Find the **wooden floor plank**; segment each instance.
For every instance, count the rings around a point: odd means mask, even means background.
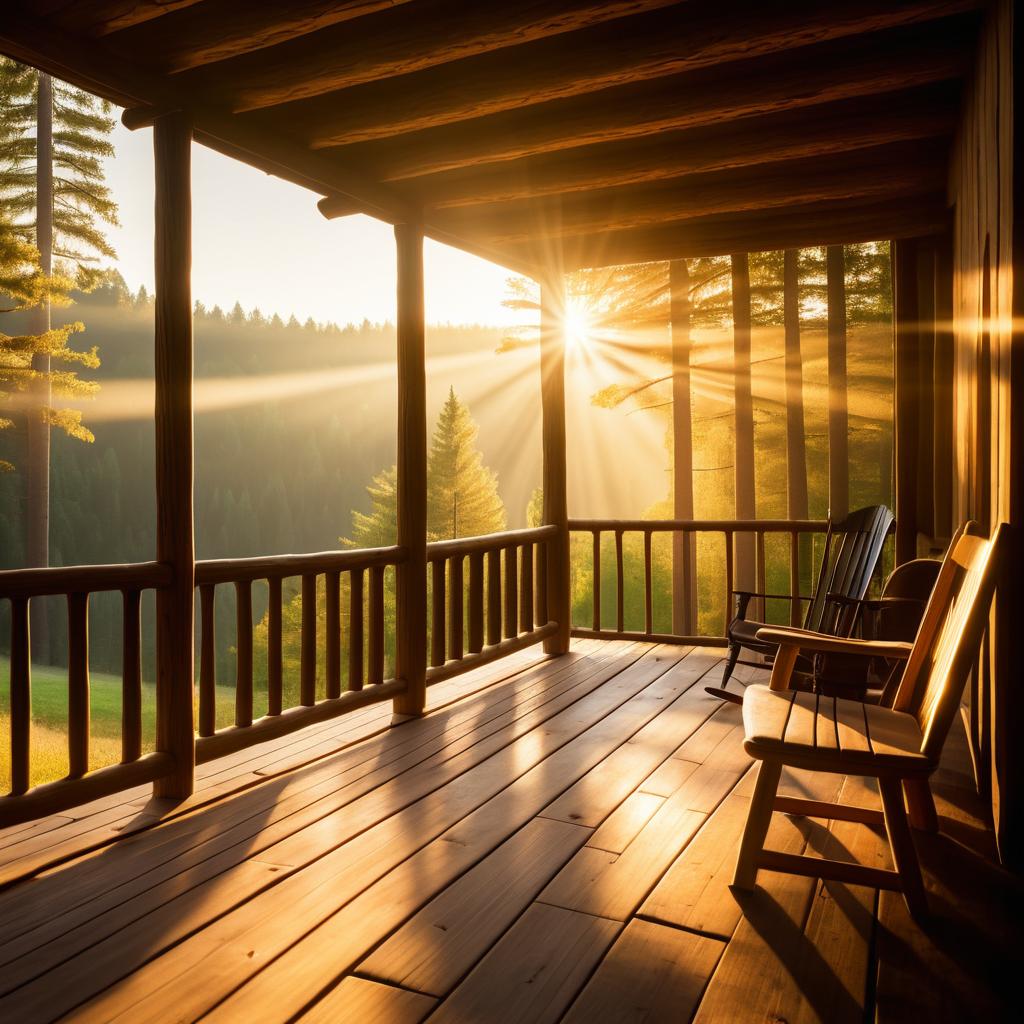
[[[327,814],[373,791],[411,767],[422,765],[418,772],[428,787],[447,781],[437,770],[445,757],[476,745],[479,757],[489,752],[477,742],[487,726],[509,725],[520,720],[525,728],[542,720],[545,708],[552,714],[573,700],[573,687],[596,686],[616,668],[596,658],[591,665],[569,665],[558,671],[527,673],[514,693],[495,702],[474,701],[460,711],[440,715],[416,729],[400,730],[373,744],[377,754],[352,751],[294,780],[293,785],[240,795],[227,807],[199,813],[163,826],[160,835],[146,835],[95,856],[89,864],[77,864],[32,883],[22,893],[0,894],[0,965],[47,942],[54,936],[93,919],[100,913],[144,891],[158,904],[163,897],[154,887],[235,845],[239,860],[255,854]],[[408,797],[412,797],[409,776],[403,784]],[[532,709],[541,717],[524,721]],[[359,814],[350,814],[349,824],[357,824]],[[94,942],[98,936],[92,930],[85,938]],[[25,938],[7,949],[14,936]],[[551,703],[562,695],[564,704]]]
[[[590,973],[613,942],[621,927],[619,923],[535,903],[448,999],[442,1002],[431,1018],[431,1024],[546,1024],[558,1021]]]
[[[437,996],[445,995],[530,904],[539,891],[589,837],[592,830],[539,816],[441,893],[356,968],[360,974]]]
[[[308,949],[303,945],[287,984],[289,1002],[300,1010],[324,985],[346,969],[418,907],[407,900],[417,897],[420,905],[533,816],[540,807],[657,714],[679,690],[679,683],[658,684],[658,677],[679,658],[677,654],[652,652],[538,729],[400,813],[395,814],[340,847],[332,848],[335,830],[347,820],[322,820],[302,831],[303,851],[288,841],[260,855],[281,862],[280,850],[287,845],[287,857],[307,857],[308,869],[294,873],[257,900],[241,906],[119,984],[96,971],[98,945],[56,973],[74,975],[71,992],[107,990],[85,1013],[112,1016],[124,1009],[133,1020],[164,1005],[169,995],[160,986],[170,985],[183,1012],[198,1015],[224,994],[222,984],[233,989],[309,930],[318,930]],[[12,1007],[66,1002],[72,995],[30,985],[9,997]],[[389,893],[382,903],[371,896],[341,916],[335,912],[400,863],[404,872],[379,891]],[[201,988],[188,987],[183,994],[179,976],[215,955],[220,976]],[[122,977],[136,964],[124,961],[124,937],[112,937],[106,968]],[[406,879],[426,870],[434,888],[418,889]],[[260,986],[246,986],[255,990],[254,1007],[242,1013],[267,1011]],[[470,814],[465,831],[451,826]],[[447,827],[451,830],[445,841],[433,842]],[[281,958],[290,969],[290,955]]]
[[[634,920],[626,926],[564,1019],[565,1024],[621,1024],[628,1021],[668,1022],[689,1020],[724,949],[723,941],[652,923]]]
[[[300,1024],[419,1024],[430,1012],[437,1001],[431,997],[356,977],[346,978],[299,1019]]]

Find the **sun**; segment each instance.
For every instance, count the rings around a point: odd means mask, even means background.
[[[569,300],[566,307],[563,318],[563,326],[566,346],[568,350],[578,352],[586,350],[593,346],[594,338],[594,321],[590,312],[584,305],[577,301]]]

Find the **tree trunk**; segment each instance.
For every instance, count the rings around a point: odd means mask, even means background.
[[[682,259],[670,262],[669,270],[673,389],[673,515],[675,519],[693,519],[692,437],[690,359],[690,281],[687,261]],[[674,635],[695,636],[697,618],[695,562],[695,536],[675,533],[673,537],[672,560],[672,628]]]
[[[46,567],[49,563],[49,509],[50,429],[47,412],[51,402],[50,356],[36,353],[32,360],[33,371],[43,376],[33,384],[32,401],[27,414],[26,449],[25,555],[27,567]],[[50,75],[38,74],[37,107],[36,204],[36,241],[42,273],[49,275],[52,269],[53,230],[53,184],[52,139],[53,93]],[[36,600],[31,607],[32,659],[45,663],[52,662],[46,602]],[[50,304],[45,300],[33,311],[31,331],[35,334],[43,334],[50,330]]]
[[[735,254],[731,257],[734,340],[735,446],[735,506],[737,519],[752,519],[756,516],[753,411],[751,380],[751,304],[748,254]],[[740,534],[736,536],[735,557],[735,584],[737,589],[755,591],[755,540],[753,534]]]
[[[843,245],[827,246],[826,264],[828,308],[828,411],[829,469],[829,513],[835,521],[844,518],[849,510],[848,414],[847,393],[847,337],[845,295],[845,259]]]

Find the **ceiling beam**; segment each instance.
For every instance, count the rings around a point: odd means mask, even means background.
[[[342,97],[335,93],[288,105],[286,116],[297,132],[305,132],[314,148],[371,141],[628,84],[664,78],[682,73],[896,27],[917,24],[976,8],[981,0],[846,0],[840,3],[794,3],[781,7],[758,0],[739,0],[734,4],[689,4],[618,20],[575,32],[570,39],[548,38],[390,80],[358,86]],[[240,111],[271,105],[252,96],[240,98],[233,109]]]
[[[945,182],[949,146],[943,142],[927,144],[916,141],[869,148],[854,153],[771,163],[757,167],[690,175],[651,185],[632,186],[561,196],[559,224],[545,224],[534,215],[537,200],[523,200],[448,211],[443,221],[453,232],[484,238],[495,247],[525,243],[535,234],[570,236],[612,230],[642,227],[706,215],[736,213],[835,200],[880,200],[902,195],[941,190]]]
[[[151,21],[119,33],[109,41],[118,53],[145,52],[157,69],[169,72],[182,71],[288,43],[292,40],[343,24],[374,14],[403,7],[410,0],[290,0],[286,3],[253,4],[251,0],[219,0],[190,7],[158,21]]]
[[[657,135],[649,140],[609,143],[418,177],[403,183],[403,194],[428,209],[444,209],[660,181],[694,173],[731,170],[772,162],[854,151],[872,145],[950,136],[955,128],[959,89],[946,85],[839,102]]]
[[[834,244],[845,244],[933,234],[947,229],[950,217],[941,193],[878,203],[832,202],[746,215],[698,218],[655,227],[625,231],[597,233],[565,240],[563,249],[566,270],[595,267]],[[539,247],[535,244],[515,247],[521,258],[535,260]]]
[[[181,75],[185,87],[198,95],[216,87],[235,111],[251,110],[314,97],[363,84],[420,71],[502,49],[573,32],[630,15],[680,5],[683,0],[525,0],[512,4],[468,4],[463,0],[423,0],[419,3],[340,25],[276,45],[213,64],[199,50],[176,47],[169,70],[195,69]]]
[[[32,4],[33,13],[40,15],[53,15],[55,20],[66,30],[79,31],[95,36],[100,36],[160,18],[170,13],[198,4],[202,0],[43,0]]]
[[[626,86],[585,97],[544,104],[370,144],[345,147],[340,153],[374,169],[383,180],[396,181],[462,168],[617,141],[635,140],[660,133],[708,126],[745,117],[813,107],[818,104],[885,93],[954,79],[965,72],[969,58],[961,39],[974,26],[974,18],[946,26],[942,32],[904,30],[807,48],[792,54],[780,54],[677,76],[657,82]]]

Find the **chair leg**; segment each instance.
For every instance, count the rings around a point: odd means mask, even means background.
[[[721,688],[726,688],[733,672],[741,651],[741,646],[730,641],[728,658],[721,682]]]
[[[916,851],[904,807],[903,788],[899,779],[883,778],[879,780],[885,823],[895,867],[899,874],[906,902],[912,917],[919,919],[927,917],[928,911],[926,895]]]
[[[755,787],[740,847],[733,883],[736,888],[749,891],[754,888],[758,872],[757,857],[763,849],[765,839],[770,823],[782,768],[781,761],[765,760],[759,766]]]
[[[928,780],[924,779],[904,779],[903,784],[910,823],[913,828],[923,831],[932,832],[938,832],[938,818]]]

